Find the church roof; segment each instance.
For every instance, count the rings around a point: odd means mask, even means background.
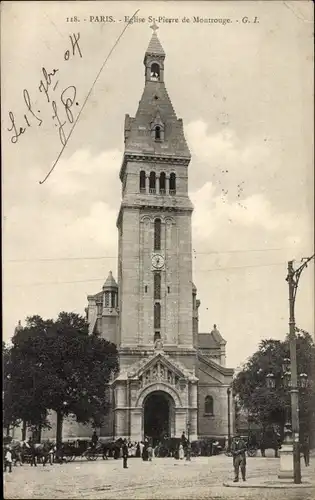
[[[103,286],[103,290],[105,288],[118,288],[118,286],[112,274],[112,270],[111,272],[110,270],[107,278]]]
[[[158,38],[156,33],[153,33],[148,48],[146,52],[146,54],[155,55],[165,56],[165,53],[161,44]]]
[[[218,331],[215,324],[213,330],[209,333],[199,333],[198,336],[198,347],[202,349],[208,349],[219,348],[221,344],[225,345],[226,343],[219,331],[219,329]]]

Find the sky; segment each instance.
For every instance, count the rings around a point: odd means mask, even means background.
[[[56,317],[61,310],[84,314],[88,295],[100,291],[110,269],[117,278],[117,239],[116,220],[121,198],[120,168],[123,152],[124,117],[126,113],[134,117],[144,86],[143,58],[152,33],[150,15],[157,20],[159,38],[166,53],[165,83],[177,115],[183,119],[185,135],[192,155],[189,171],[189,194],[195,207],[192,220],[193,242],[193,278],[198,290],[200,332],[210,332],[215,322],[227,343],[227,366],[238,367],[253,353],[263,338],[283,339],[288,331],[288,306],[287,261],[295,258],[297,268],[302,258],[314,254],[313,89],[313,21],[312,2],[197,2],[61,2],[27,2],[3,2],[1,19],[2,113],[3,338],[9,340],[18,321],[35,314],[48,318]],[[314,333],[314,262],[301,275],[296,302],[296,320],[299,327]],[[78,118],[52,174],[42,183],[63,148],[58,122],[65,123],[62,128],[66,137]],[[137,22],[127,26],[125,16],[131,17],[137,11]],[[193,22],[196,16],[213,22]],[[114,22],[106,22],[106,16],[112,16]]]

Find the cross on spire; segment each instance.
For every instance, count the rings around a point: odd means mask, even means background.
[[[149,27],[153,30],[153,34],[156,34],[156,31],[160,28],[156,25],[155,20],[152,26]]]

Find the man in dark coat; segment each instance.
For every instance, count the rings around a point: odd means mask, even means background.
[[[309,466],[310,458],[310,451],[309,436],[305,435],[303,438],[302,445],[302,451],[304,458],[305,466],[307,467]]]
[[[239,482],[239,468],[241,471],[243,481],[246,481],[246,443],[238,434],[234,439],[231,446],[231,450],[233,458],[234,473],[235,475],[233,482]]]
[[[98,437],[96,431],[94,431],[92,437],[92,447],[95,448],[96,448],[98,441]]]
[[[122,446],[122,452],[123,464],[123,468],[129,468],[127,467],[128,453],[128,447],[127,442],[128,441],[124,440]]]

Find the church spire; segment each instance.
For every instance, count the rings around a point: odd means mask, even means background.
[[[146,82],[150,81],[157,82],[164,82],[164,65],[165,53],[156,32],[159,27],[154,23],[151,27],[153,33],[148,47],[145,53],[144,59]]]
[[[160,28],[154,23],[150,28],[153,30],[153,34],[146,52],[145,55],[153,55],[165,57],[165,53],[163,48],[157,35],[156,31]]]
[[[123,181],[126,165],[131,155],[144,155],[152,158],[152,155],[162,156],[180,162],[188,166],[190,159],[190,153],[185,139],[182,120],[177,118],[176,114],[164,83],[164,69],[165,53],[156,33],[158,27],[154,24],[152,27],[153,33],[144,57],[145,73],[145,84],[143,92],[136,114],[134,118],[128,115],[125,116],[125,125],[124,129],[125,143],[125,149],[124,158],[120,172],[120,179]],[[171,191],[175,193],[175,187],[170,187]]]

